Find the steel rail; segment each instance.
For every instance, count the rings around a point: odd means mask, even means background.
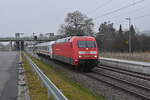
[[[87,76],[95,80],[103,82],[112,86],[116,87],[120,89],[128,92],[138,96],[142,98],[144,98],[144,100],[150,100],[150,96],[147,96],[143,94],[139,93],[138,93],[135,91],[131,89],[129,89],[125,87],[119,85],[110,81],[102,79],[99,77],[99,78],[92,76],[94,75],[84,74]],[[108,76],[102,75],[106,77]]]
[[[93,72],[96,74],[105,76],[110,78],[124,83],[127,84],[134,86],[139,88],[144,89],[148,91],[150,91],[150,87],[146,87],[142,85],[138,84],[134,82],[130,82],[124,79],[112,76],[107,74],[97,72]]]
[[[32,68],[37,74],[45,86],[48,90],[48,95],[52,95],[55,99],[56,100],[68,100],[68,98],[64,96],[64,95],[54,84],[42,71],[28,56],[24,53],[24,54],[26,58],[29,62],[32,67]]]
[[[141,79],[145,80],[150,81],[150,75],[137,72],[128,70],[126,69],[114,67],[108,66],[100,65],[96,67],[99,68],[112,71],[115,72],[127,75]]]

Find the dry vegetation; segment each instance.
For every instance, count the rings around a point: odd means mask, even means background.
[[[146,62],[150,62],[150,52],[138,52],[130,54],[128,53],[112,53],[108,52],[104,52],[100,54],[100,56],[112,58],[124,59],[129,60],[142,61]]]
[[[34,73],[33,74],[31,67],[25,58],[23,58],[23,65],[26,71],[27,83],[29,88],[30,96],[31,100],[49,100],[48,97],[47,93],[47,89],[46,88],[42,88],[41,85],[40,79],[39,81],[37,77]]]

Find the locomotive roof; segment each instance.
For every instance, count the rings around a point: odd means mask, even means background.
[[[42,46],[51,45],[55,43],[55,41],[49,41],[51,42],[46,42],[37,44],[36,46]]]
[[[74,36],[71,38],[93,38],[95,37],[89,36]]]
[[[56,40],[56,42],[67,42],[71,40],[71,39],[78,38],[95,38],[91,36],[70,36],[72,37],[68,37]]]

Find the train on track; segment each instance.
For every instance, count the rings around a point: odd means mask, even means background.
[[[99,52],[97,44],[95,38],[90,36],[71,36],[73,37],[68,37],[56,40],[56,41],[47,42],[43,43],[38,43],[40,44],[35,45],[35,52],[38,54],[40,54],[48,56],[52,59],[54,59],[63,62],[68,63],[72,65],[78,69],[82,71],[90,71],[98,64],[99,60]]]

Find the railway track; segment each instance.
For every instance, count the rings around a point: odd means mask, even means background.
[[[103,82],[108,84],[114,87],[116,87],[120,89],[131,93],[140,97],[145,100],[150,100],[150,85],[148,85],[149,82],[150,84],[150,75],[135,72],[126,70],[119,68],[104,66],[99,66],[92,72],[94,73],[87,73],[86,76],[93,78],[95,80]],[[147,83],[147,85],[141,83],[145,83],[146,81]],[[124,75],[121,77],[119,76]],[[127,77],[129,78],[126,78]]]
[[[100,82],[105,83],[117,89],[119,89],[123,91],[127,91],[126,92],[131,94],[133,95],[141,98],[141,100],[150,100],[150,84],[149,86],[145,86],[141,84],[134,82],[131,80],[129,81],[125,79],[117,77],[112,75],[111,72],[113,72],[125,75],[129,77],[135,78],[136,79],[140,79],[144,81],[149,81],[150,83],[150,75],[139,73],[131,71],[125,70],[121,68],[118,68],[106,66],[97,66],[93,72],[91,73],[81,73],[92,79],[96,80]],[[105,73],[104,72],[103,74],[104,70],[110,72]],[[64,68],[66,68],[65,66]],[[69,66],[68,68],[70,68]]]
[[[138,89],[137,91],[136,88],[132,89],[127,85],[129,84],[123,85],[121,85],[122,83],[118,85],[118,83],[114,82],[113,82],[109,80],[103,79],[108,77],[106,77],[102,78],[97,76],[95,78],[95,74],[94,76],[92,75],[87,74],[85,75],[93,79],[98,81],[103,82],[110,85],[111,86],[118,88],[122,90],[133,94],[142,98],[141,100],[150,100],[150,97],[148,93],[146,96],[145,93],[141,93]],[[146,92],[148,91],[144,91]],[[149,90],[148,92],[149,94]]]
[[[141,73],[129,70],[121,68],[109,66],[102,65],[98,65],[100,66],[97,66],[97,68],[109,70],[115,72],[127,75],[137,78],[145,80],[150,81],[150,74]]]

